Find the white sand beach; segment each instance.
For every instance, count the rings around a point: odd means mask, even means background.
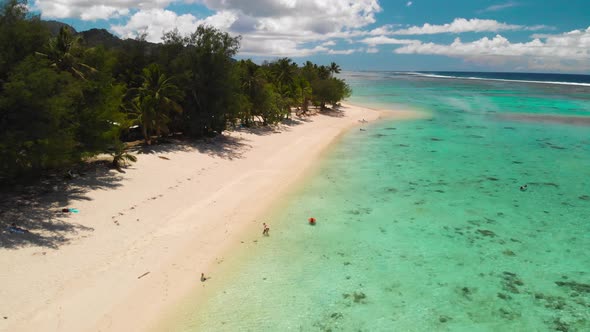
[[[121,173],[111,170],[72,180],[74,190],[49,194],[57,197],[50,209],[38,213],[48,231],[30,229],[37,244],[0,249],[0,331],[140,331],[148,329],[158,318],[163,310],[172,306],[187,292],[202,285],[199,279],[202,271],[209,276],[215,276],[215,268],[241,239],[261,235],[264,211],[283,193],[310,170],[323,151],[347,129],[361,124],[361,120],[374,121],[384,114],[401,118],[414,117],[415,112],[383,112],[345,104],[342,114],[318,114],[303,118],[295,117],[292,122],[270,130],[235,130],[208,142],[185,144],[166,144],[153,147],[151,153],[138,153],[138,161]],[[78,209],[79,213],[56,213],[66,207]],[[67,206],[59,199],[58,195],[70,195]],[[3,237],[22,236],[5,232]]]

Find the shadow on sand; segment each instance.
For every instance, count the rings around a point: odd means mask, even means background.
[[[232,160],[242,158],[244,153],[251,148],[242,138],[223,135],[220,135],[212,138],[200,139],[174,138],[166,138],[155,144],[149,145],[138,145],[131,148],[129,150],[139,155],[146,154],[164,154],[176,152],[186,152],[197,151],[215,157]]]
[[[33,246],[56,249],[75,238],[87,236],[93,229],[72,221],[72,212],[61,212],[65,208],[76,208],[70,205],[73,200],[90,200],[86,193],[98,189],[106,190],[120,187],[124,171],[119,172],[109,167],[110,163],[105,161],[84,164],[75,173],[75,179],[69,179],[56,175],[48,176],[31,185],[6,188],[0,188],[0,248],[11,249]],[[313,113],[308,115],[294,116],[274,126],[260,126],[235,128],[230,135],[220,135],[213,138],[201,139],[171,138],[161,139],[158,144],[149,145],[137,144],[128,150],[138,154],[161,154],[179,151],[197,151],[213,157],[231,160],[243,158],[244,154],[252,148],[247,139],[239,136],[239,132],[263,136],[289,131],[293,127],[312,121]],[[13,223],[18,227],[29,231],[24,233],[10,232],[9,228]],[[320,113],[331,116],[342,116],[340,111],[327,110]]]
[[[326,108],[322,110],[321,111],[320,113],[328,116],[341,118],[345,116],[344,109],[344,107],[340,106],[335,106],[332,108]]]
[[[69,180],[57,175],[50,176],[39,181],[35,184],[4,189],[0,193],[0,248],[7,249],[15,249],[32,246],[55,249],[77,237],[81,237],[93,231],[93,229],[71,221],[72,212],[61,212],[65,208],[76,208],[70,205],[73,200],[89,200],[87,192],[98,189],[113,189],[119,186],[123,175],[108,167],[109,162],[95,162],[86,165],[75,172],[75,179]],[[16,226],[29,231],[24,233],[8,231],[13,222]]]
[[[260,136],[267,136],[287,131],[291,128],[312,121],[309,116],[295,116],[284,120],[280,124],[267,126],[257,125],[250,127],[236,127],[230,130],[231,135],[219,135],[212,138],[194,139],[179,137],[173,137],[162,139],[157,144],[149,145],[144,145],[138,144],[128,150],[138,154],[161,154],[182,151],[197,151],[213,157],[231,160],[243,158],[244,154],[253,147],[243,138],[238,136],[241,133]]]

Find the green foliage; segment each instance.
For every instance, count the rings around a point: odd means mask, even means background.
[[[334,62],[331,62],[329,69],[332,74],[339,74],[341,71],[340,66]]]
[[[81,90],[82,96],[78,102],[76,109],[76,119],[78,123],[77,138],[79,144],[79,148],[83,150],[82,154],[85,156],[92,156],[103,152],[110,147],[113,140],[119,138],[121,128],[121,124],[125,123],[125,115],[121,110],[121,103],[125,90],[124,86],[120,84],[113,84],[111,77],[104,77],[100,80],[95,80],[87,82],[83,82]]]
[[[296,108],[302,114],[307,113],[310,104],[325,108],[327,104],[335,105],[341,100],[350,96],[352,89],[342,80],[331,76],[340,72],[340,67],[333,62],[329,67],[319,66],[308,61],[301,67],[294,63],[288,58],[283,58],[276,61],[258,66],[250,60],[242,60],[237,64],[240,81],[241,92],[245,106],[240,116],[241,123],[249,127],[256,118],[261,118],[263,124],[269,124],[276,123],[289,116],[292,109]]]
[[[39,55],[48,58],[54,67],[61,71],[67,71],[76,77],[82,79],[86,79],[88,74],[97,72],[96,69],[82,62],[81,59],[84,51],[80,44],[81,40],[80,36],[75,35],[73,31],[67,26],[60,27],[59,35],[50,39],[47,45],[45,53],[38,52]]]
[[[86,157],[106,151],[119,134],[117,122],[124,118],[119,109],[125,86],[114,84],[110,70],[114,58],[103,49],[83,49],[71,31],[62,29],[56,38],[52,38],[36,17],[29,17],[23,2],[9,1],[4,5],[0,19],[0,39],[11,35],[12,41],[4,44],[10,47],[0,49],[2,65],[11,64],[7,67],[2,67],[0,97],[0,180],[7,180],[18,176],[36,173],[52,168],[66,167]],[[88,60],[92,66],[83,63]],[[91,67],[96,66],[103,70],[98,70]],[[17,53],[21,58],[12,57]],[[92,72],[90,76],[83,75]]]
[[[313,98],[314,104],[321,107],[323,110],[328,102],[328,104],[336,105],[340,101],[350,96],[351,94],[351,90],[349,86],[342,80],[337,78],[332,77],[327,79],[317,79],[312,82]]]
[[[15,67],[4,86],[0,99],[0,158],[4,176],[14,176],[27,170],[38,171],[47,168],[63,166],[78,160],[80,156],[76,139],[76,133],[79,123],[73,120],[75,116],[75,106],[81,98],[80,86],[69,73],[57,72],[51,68],[46,60],[30,56]]]
[[[113,157],[111,164],[114,169],[120,170],[129,163],[137,161],[137,157],[134,155],[127,152],[127,148],[124,143],[120,142],[121,141],[116,141],[116,142],[111,153]]]
[[[270,70],[274,82],[279,88],[292,86],[295,80],[296,74],[298,69],[297,64],[293,63],[290,58],[282,58],[274,62],[269,65]]]
[[[271,124],[276,123],[283,119],[285,115],[285,111],[288,107],[288,102],[284,97],[277,89],[275,85],[268,83],[263,86],[263,88],[261,91],[259,99],[258,112],[263,121],[263,125]]]
[[[288,57],[260,65],[248,60],[233,60],[239,49],[240,39],[209,26],[200,26],[191,34],[182,37],[176,30],[166,33],[161,44],[148,43],[143,35],[134,40],[121,41],[104,30],[85,34],[92,40],[86,42],[74,31],[64,24],[53,38],[47,27],[37,16],[30,15],[24,0],[7,0],[0,8],[0,127],[0,182],[54,168],[67,167],[90,156],[107,153],[113,156],[113,166],[119,168],[137,159],[128,153],[121,138],[129,133],[132,126],[138,123],[147,144],[171,131],[197,137],[219,134],[230,125],[274,124],[288,118],[295,107],[306,113],[310,104],[324,108],[327,104],[335,104],[350,95],[350,89],[345,82],[334,77],[340,70],[339,65],[320,66],[307,61],[301,68]]]
[[[29,17],[27,9],[27,2],[20,0],[10,0],[1,2],[0,13],[0,83],[8,77],[10,70],[16,66],[16,64],[35,52],[41,50],[50,34],[45,28],[38,17]]]
[[[231,58],[237,53],[239,46],[239,38],[233,37],[210,26],[199,26],[193,34],[183,37],[173,33],[166,35],[164,41],[166,45],[178,45],[182,42],[185,47],[178,57],[172,60],[172,67],[175,73],[182,73],[179,78],[186,97],[182,105],[184,109],[185,131],[192,136],[198,136],[218,134],[225,130],[227,125],[240,114],[240,108],[238,104],[240,100],[239,78],[235,66],[235,61]]]
[[[301,109],[304,114],[308,111],[309,102],[310,102],[313,96],[313,91],[311,83],[305,79],[304,75],[300,75],[294,82],[295,91],[294,98],[297,106]]]
[[[122,48],[113,50],[116,55],[116,61],[113,70],[113,77],[118,81],[124,83],[131,88],[138,88],[142,83],[142,78],[141,80],[142,71],[147,65],[154,62],[155,60],[152,54],[149,43],[145,39],[145,35],[140,35],[139,37],[133,40],[128,40],[123,44]],[[168,60],[163,61],[168,63]]]
[[[257,97],[266,81],[262,76],[258,65],[248,59],[249,60],[242,60],[237,63],[236,68],[239,78],[239,85],[241,93],[239,95],[239,104],[240,106],[235,120],[239,120],[242,125],[249,126],[253,124],[256,111],[254,107]]]
[[[135,93],[135,97],[131,101],[130,110],[136,116],[137,122],[142,128],[146,144],[151,144],[151,136],[155,132],[156,136],[160,137],[162,133],[166,133],[169,131],[167,126],[170,121],[169,114],[171,112],[182,113],[182,108],[176,101],[181,99],[183,95],[181,90],[172,82],[172,78],[168,78],[161,70],[158,64],[152,64],[143,69],[143,82],[140,88],[131,91]]]

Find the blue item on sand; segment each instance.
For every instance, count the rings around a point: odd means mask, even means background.
[[[24,234],[26,231],[18,227],[17,227],[12,226],[8,227],[9,232],[14,233],[20,234]]]

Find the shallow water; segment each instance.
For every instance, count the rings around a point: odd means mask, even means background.
[[[221,282],[209,289],[204,300],[186,301],[175,319],[174,330],[189,331],[509,331],[590,331],[590,130],[588,126],[514,121],[497,115],[509,113],[590,116],[590,88],[530,84],[403,77],[372,73],[346,76],[355,91],[352,102],[383,107],[398,105],[431,113],[430,119],[395,122],[387,121],[365,127],[367,131],[353,131],[329,152],[316,174],[277,207],[271,218],[271,237],[246,241],[242,250],[226,260]],[[316,227],[305,221],[312,216],[318,219]],[[518,189],[526,183],[527,191]]]

